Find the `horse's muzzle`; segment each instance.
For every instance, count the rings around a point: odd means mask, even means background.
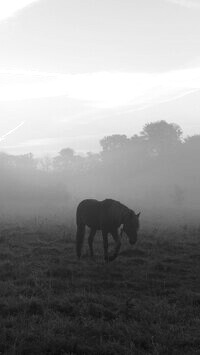
[[[133,237],[135,238],[129,239],[129,241],[130,245],[134,245],[135,244],[137,240],[137,236]]]

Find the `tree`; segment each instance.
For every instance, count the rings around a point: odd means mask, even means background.
[[[190,136],[185,139],[183,146],[183,150],[184,162],[187,162],[188,169],[189,168],[195,172],[197,172],[197,169],[200,173],[199,164],[199,160],[200,142],[200,135],[193,135],[195,136]]]
[[[52,171],[53,167],[53,160],[49,155],[48,157],[47,155],[43,157],[38,159],[38,165],[37,163],[38,169],[39,169],[43,171],[48,172]]]
[[[147,123],[144,127],[143,131],[141,133],[142,135],[149,144],[149,147],[151,151],[154,155],[158,155],[165,154],[170,151],[177,147],[181,142],[182,134],[182,129],[177,124],[171,123],[167,123],[167,122],[163,120],[153,123]]]
[[[60,169],[62,170],[68,167],[73,161],[75,157],[75,153],[73,149],[69,148],[63,148],[59,153],[59,155],[54,158],[54,163],[53,161],[54,166],[56,169]]]
[[[59,153],[60,157],[64,160],[66,161],[70,161],[73,160],[73,159],[75,155],[75,153],[73,149],[69,148],[66,148],[62,149]]]
[[[110,152],[114,150],[122,148],[127,144],[129,140],[126,135],[122,135],[117,134],[110,136],[107,136],[100,140],[100,144],[103,150],[103,152]]]
[[[184,145],[188,152],[194,153],[198,151],[199,151],[200,147],[200,135],[193,135],[195,136],[190,136],[185,139],[184,144]]]

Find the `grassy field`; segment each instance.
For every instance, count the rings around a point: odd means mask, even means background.
[[[100,236],[96,237],[95,246],[96,256],[95,260],[90,260],[86,241],[82,260],[78,262],[75,257],[74,230],[65,226],[33,223],[25,226],[1,225],[0,244],[0,354],[54,354],[58,355],[71,354],[111,354],[189,354],[200,354],[200,231],[184,228],[168,230],[162,229],[149,232],[141,231],[140,238],[134,247],[130,248],[128,242],[124,239],[120,255],[113,263],[105,264],[103,260],[102,241]]]

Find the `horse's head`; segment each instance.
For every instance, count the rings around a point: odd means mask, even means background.
[[[130,210],[125,220],[123,227],[124,232],[126,233],[129,239],[130,244],[132,245],[136,243],[137,239],[137,234],[139,227],[139,219],[140,213],[136,214],[135,215],[134,211]]]

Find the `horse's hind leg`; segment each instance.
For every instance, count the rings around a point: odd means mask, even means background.
[[[93,245],[94,237],[96,233],[96,229],[92,229],[91,227],[90,233],[88,239],[89,248],[90,252],[90,256],[93,257],[94,255],[93,249]]]
[[[77,225],[76,242],[76,251],[78,258],[80,258],[83,244],[85,232],[85,226],[81,224],[82,225]]]
[[[109,261],[108,254],[108,232],[106,231],[102,231],[103,239],[104,255],[104,259],[107,263]]]

